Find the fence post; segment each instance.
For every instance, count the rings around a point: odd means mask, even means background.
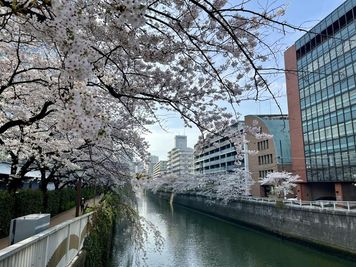
[[[48,253],[49,239],[49,234],[46,238],[46,242],[45,255],[44,262],[43,262],[45,266],[47,266],[48,256],[49,251]]]
[[[322,201],[321,203],[321,207],[322,211],[324,209],[324,205]]]
[[[81,249],[81,243],[82,245],[81,238],[81,227],[82,229],[81,225],[82,227],[82,222],[83,218],[81,217],[79,224],[79,228],[78,239],[79,239],[78,246],[78,254]]]
[[[348,200],[347,202],[347,208],[349,212],[350,210],[350,204]]]
[[[336,207],[336,202],[333,202],[333,208],[335,211]]]
[[[70,224],[68,224],[67,239],[67,244],[66,251],[65,260],[67,266],[69,262],[68,261],[68,256],[70,241]]]

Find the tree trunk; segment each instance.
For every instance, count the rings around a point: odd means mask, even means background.
[[[45,211],[47,212],[48,210],[48,188],[47,190],[48,180],[46,178],[46,173],[45,169],[42,169],[41,167],[40,171],[41,175],[41,179],[40,190],[42,191],[43,195],[43,206]]]

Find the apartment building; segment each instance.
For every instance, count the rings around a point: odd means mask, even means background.
[[[241,160],[241,165],[236,165],[237,161],[237,154],[236,149],[229,137],[231,131],[236,131],[243,132],[243,122],[239,122],[216,134],[211,134],[207,136],[204,140],[197,143],[194,148],[194,173],[206,174],[221,173],[225,173],[232,172],[238,167],[244,167],[244,160]]]
[[[178,175],[182,175],[191,174],[193,173],[193,149],[188,147],[187,146],[187,138],[186,136],[178,135],[179,136],[175,136],[175,147],[171,150],[168,153],[167,172],[170,173]]]

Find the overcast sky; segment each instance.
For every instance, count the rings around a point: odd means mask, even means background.
[[[146,140],[150,143],[149,153],[159,156],[159,160],[166,160],[168,151],[174,147],[174,135],[187,135],[188,141],[188,146],[193,147],[198,138],[199,132],[196,128],[184,128],[183,122],[179,119],[179,115],[171,114],[166,114],[162,122],[166,130],[161,129],[159,125],[153,125],[149,127],[151,133],[146,136]],[[288,23],[305,28],[311,28],[330,13],[341,4],[345,0],[284,0],[275,2],[281,3],[285,3],[287,7],[286,13],[284,18]],[[271,99],[263,102],[258,102],[250,101],[242,103],[239,108],[239,112],[244,116],[250,114],[260,114],[279,113],[276,105]],[[275,92],[278,92],[279,98],[279,103],[284,113],[287,113],[287,101],[285,95],[285,86],[284,75],[277,79],[272,86]],[[279,54],[281,67],[283,67],[283,53],[285,49],[293,44],[297,39],[303,35],[301,32],[289,33],[283,40],[284,50]],[[265,4],[268,0],[259,0],[258,3]]]

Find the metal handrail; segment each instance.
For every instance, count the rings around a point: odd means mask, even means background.
[[[11,264],[15,262],[20,262],[25,266],[37,266],[33,263],[39,263],[47,265],[53,255],[53,251],[49,249],[49,245],[51,242],[51,238],[55,238],[52,240],[58,242],[57,238],[61,231],[65,230],[66,233],[62,236],[62,240],[68,239],[68,243],[69,245],[69,237],[73,234],[72,230],[80,239],[80,235],[84,228],[85,228],[93,213],[94,212],[89,213],[64,222],[47,230],[0,250],[0,267],[5,266],[16,266]],[[73,259],[76,254],[71,253],[68,244],[66,247],[66,255],[65,262],[68,263]],[[45,249],[37,252],[40,254],[33,253],[33,250],[38,250],[41,246]],[[83,242],[79,241],[79,245],[78,250],[80,250]],[[71,229],[71,227],[77,228],[79,229]],[[69,252],[71,255],[68,257]]]
[[[275,203],[278,201],[286,205],[293,206],[297,206],[305,208],[318,208],[322,210],[334,210],[352,212],[356,212],[356,201],[342,201],[320,200],[315,201],[289,200],[279,200],[270,198],[256,197],[250,197],[244,196],[246,197],[240,197],[241,200],[260,202]]]

